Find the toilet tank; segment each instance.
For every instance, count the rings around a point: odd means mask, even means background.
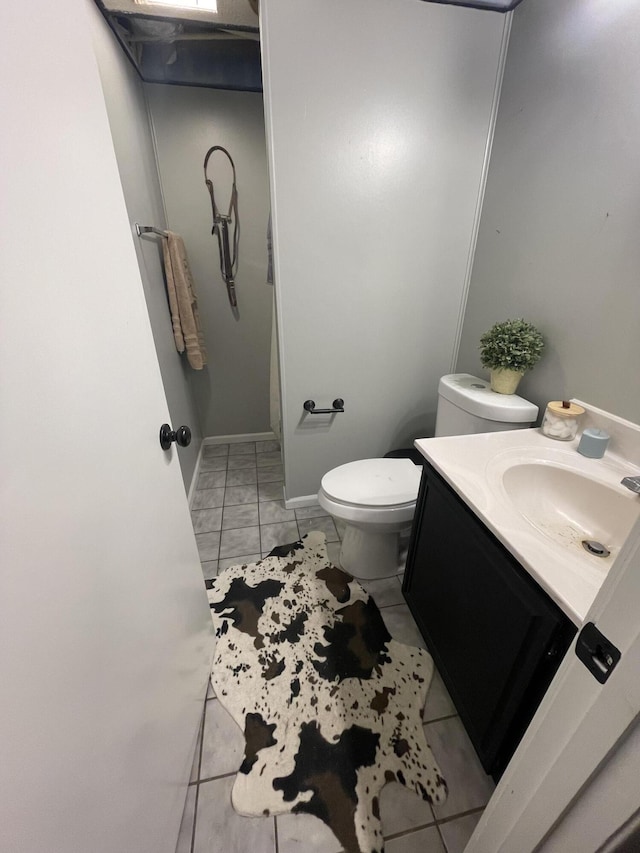
[[[516,395],[503,395],[492,391],[488,381],[463,373],[444,376],[440,380],[438,391],[438,402],[435,436],[447,436],[528,428],[532,426],[538,416],[538,406]]]

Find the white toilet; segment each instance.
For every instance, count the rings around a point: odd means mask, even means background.
[[[345,528],[340,555],[340,563],[345,570],[358,578],[371,579],[390,576],[398,572],[399,534],[410,525],[414,515],[422,468],[406,458],[378,458],[354,461],[333,469],[323,476],[318,497],[319,504],[336,519],[344,522]],[[441,378],[438,390],[438,403],[435,436],[447,436],[526,428],[530,427],[537,417],[538,407],[516,395],[503,395],[491,391],[488,381],[466,374],[451,374]]]

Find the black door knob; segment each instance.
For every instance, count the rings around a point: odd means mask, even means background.
[[[160,429],[159,438],[162,449],[166,451],[170,449],[171,445],[174,441],[181,447],[186,447],[190,444],[192,435],[189,427],[184,425],[174,431],[169,424],[163,424]]]

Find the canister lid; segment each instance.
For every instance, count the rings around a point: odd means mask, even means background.
[[[553,414],[562,417],[578,417],[584,414],[585,410],[583,407],[572,402],[569,402],[569,407],[563,407],[563,401],[552,401],[547,404],[547,409],[551,410]]]
[[[440,380],[438,390],[439,395],[468,413],[491,421],[513,423],[532,423],[538,415],[538,406],[514,394],[508,395],[497,393],[491,390],[489,381],[464,373],[443,376]]]

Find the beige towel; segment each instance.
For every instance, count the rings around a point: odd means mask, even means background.
[[[162,241],[164,264],[173,331],[177,350],[181,353],[186,350],[188,362],[193,369],[200,370],[207,364],[207,355],[200,323],[195,290],[183,239],[178,235],[169,231]]]

